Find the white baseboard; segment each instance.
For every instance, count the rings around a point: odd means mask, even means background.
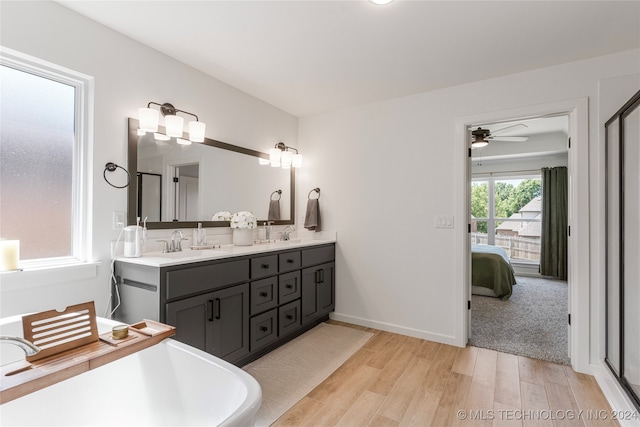
[[[455,337],[447,335],[439,334],[389,323],[372,320],[333,312],[330,314],[330,318],[334,320],[371,328],[427,340],[460,347],[463,347],[467,344],[462,344],[456,341]]]
[[[620,414],[618,421],[621,427],[640,427],[640,415],[639,413],[607,366],[602,360],[598,365],[591,364],[591,371],[608,402],[614,414]]]

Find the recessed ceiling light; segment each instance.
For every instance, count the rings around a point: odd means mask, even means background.
[[[394,0],[368,0],[372,3],[378,5],[385,5],[392,2]]]

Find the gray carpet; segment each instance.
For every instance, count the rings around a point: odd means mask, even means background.
[[[510,300],[502,301],[496,298],[472,295],[472,312],[470,345],[562,364],[569,365],[567,332],[568,295],[567,282],[519,276]]]

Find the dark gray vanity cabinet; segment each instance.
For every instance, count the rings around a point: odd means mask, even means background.
[[[176,327],[175,339],[188,344],[229,361],[237,360],[249,354],[249,329],[247,320],[249,309],[249,291],[248,284],[241,284],[217,291],[172,302],[166,304],[166,322]]]
[[[334,288],[334,279],[335,275],[334,268],[335,264],[331,262],[308,268],[302,270],[302,305],[301,309],[302,323],[305,324],[311,322],[315,319],[329,314],[334,308]]]
[[[302,251],[301,266],[303,267],[301,281],[302,290],[301,307],[301,319],[303,325],[307,324],[320,317],[326,316],[335,308],[335,245],[310,248]]]
[[[335,303],[335,244],[297,248],[161,267],[155,267],[124,261],[116,261],[115,270],[121,300],[113,318],[126,323],[133,323],[143,319],[158,320],[177,327],[175,339],[215,355],[239,366],[246,364],[281,345],[327,318]]]

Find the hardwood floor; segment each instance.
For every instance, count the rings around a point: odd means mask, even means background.
[[[341,426],[355,427],[438,426],[465,426],[469,425],[496,426],[614,426],[618,424],[610,419],[610,407],[593,377],[575,372],[570,367],[475,347],[460,348],[396,334],[329,320],[330,323],[366,330],[374,333],[373,337],[333,374],[285,413],[273,426],[309,426],[318,427]]]

